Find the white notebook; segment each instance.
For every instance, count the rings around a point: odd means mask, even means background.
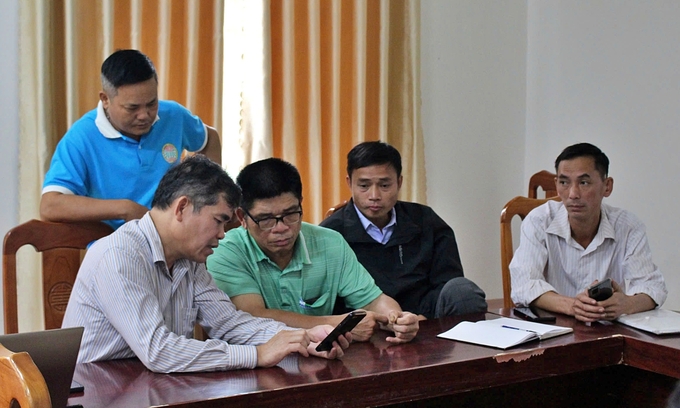
[[[437,336],[442,338],[487,346],[496,348],[505,349],[530,341],[538,339],[542,340],[572,332],[572,328],[525,321],[516,319],[501,317],[502,318],[473,322],[465,321],[461,322],[451,329]]]
[[[663,309],[655,309],[649,311],[622,316],[617,319],[619,322],[635,328],[656,334],[663,334],[680,333],[680,313],[675,312]]]

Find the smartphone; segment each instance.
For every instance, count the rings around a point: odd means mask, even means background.
[[[556,322],[556,316],[544,310],[537,307],[514,307],[513,311],[515,315],[523,318],[523,319],[535,322]]]
[[[597,301],[602,301],[607,299],[612,296],[613,290],[611,278],[608,278],[599,282],[588,289],[588,293],[589,297]]]
[[[316,347],[316,351],[320,352],[324,351],[328,351],[332,349],[332,343],[342,334],[349,332],[363,319],[366,314],[366,312],[362,310],[356,310],[349,313],[342,322],[335,327],[332,332],[328,334],[326,338]]]

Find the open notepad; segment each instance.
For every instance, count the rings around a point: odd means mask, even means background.
[[[663,334],[680,333],[680,314],[675,312],[663,309],[655,309],[650,311],[621,316],[617,320],[622,323],[638,329],[650,332],[656,334]]]
[[[503,349],[511,347],[533,340],[538,339],[542,340],[572,332],[572,328],[543,324],[502,317],[497,319],[474,322],[465,321],[461,322],[451,329],[438,335],[438,337]]]

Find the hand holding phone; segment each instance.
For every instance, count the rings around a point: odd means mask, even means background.
[[[608,279],[603,280],[592,286],[588,290],[588,296],[593,299],[597,301],[602,301],[607,299],[612,296],[613,292],[612,282],[611,278],[606,278]]]
[[[349,332],[366,316],[366,312],[362,310],[356,310],[349,313],[327,336],[315,349],[319,352],[328,351],[332,349],[332,343],[341,335]]]

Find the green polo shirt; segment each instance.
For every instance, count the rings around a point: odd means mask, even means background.
[[[207,268],[216,281],[217,286],[231,297],[244,294],[259,294],[263,297],[266,307],[317,316],[331,315],[337,296],[344,298],[346,306],[350,308],[362,308],[374,300],[382,293],[367,270],[359,263],[354,253],[340,234],[332,230],[303,222],[290,263],[282,270],[264,254],[255,241],[245,229],[241,227],[230,230],[211,256],[207,260]]]

